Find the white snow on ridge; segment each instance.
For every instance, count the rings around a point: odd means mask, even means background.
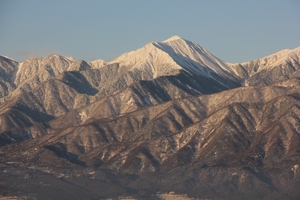
[[[294,49],[285,49],[278,52],[259,59],[254,60],[249,62],[235,63],[227,63],[227,65],[231,67],[235,72],[237,74],[236,68],[238,65],[247,66],[258,66],[258,67],[255,71],[255,73],[259,73],[262,70],[268,70],[281,65],[289,62],[293,63],[297,62],[296,63],[300,64],[300,47],[298,47]]]
[[[252,62],[261,62],[259,63],[266,66],[273,65],[271,66],[282,64],[280,63],[284,62],[290,58],[295,57],[293,58],[298,57],[299,59],[300,55],[300,47],[293,49],[285,49],[275,53],[262,58],[251,61]],[[242,64],[246,64],[250,62],[242,62],[244,63],[239,63]]]

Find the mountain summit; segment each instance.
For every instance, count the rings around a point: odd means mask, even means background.
[[[179,36],[175,35],[163,41],[164,42],[168,42],[176,40],[184,40]]]
[[[141,70],[145,73],[149,73],[154,78],[165,75],[177,74],[178,70],[183,70],[213,79],[219,81],[225,78],[233,82],[240,82],[239,78],[235,75],[233,71],[227,64],[216,57],[199,45],[190,41],[183,39],[178,36],[174,36],[162,42],[152,42],[137,50],[126,53],[109,63],[118,63],[122,66],[126,66],[132,70]]]

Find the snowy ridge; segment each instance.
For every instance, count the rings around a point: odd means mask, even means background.
[[[236,70],[238,65],[249,67],[258,66],[256,70],[255,69],[255,73],[258,73],[263,70],[269,70],[275,67],[288,63],[296,63],[300,64],[300,47],[298,47],[294,49],[285,49],[278,52],[259,59],[254,60],[249,62],[237,63],[227,63],[227,65],[231,67],[235,74],[239,74]]]
[[[171,55],[176,62],[181,64],[181,66],[188,66],[186,69],[200,72],[201,73],[206,72],[206,67],[218,74],[223,75],[231,76],[232,72],[231,68],[222,61],[213,55],[208,51],[199,45],[193,42],[183,39],[178,36],[174,36],[166,40],[161,43],[156,43],[162,48]]]
[[[271,66],[275,66],[281,64],[286,61],[292,59],[298,59],[299,61],[300,55],[300,47],[298,47],[294,49],[285,49],[278,52],[256,60],[250,62],[257,62],[267,67]],[[243,65],[249,63],[249,62],[243,62],[245,63],[240,63]]]

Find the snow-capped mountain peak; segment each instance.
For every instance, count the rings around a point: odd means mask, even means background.
[[[128,52],[122,55],[110,63],[118,63],[122,66],[128,67],[132,70],[136,69],[145,70],[152,73],[154,78],[158,76],[170,74],[172,72],[180,70],[183,70],[195,73],[199,75],[203,76],[211,77],[212,73],[223,76],[236,81],[237,79],[229,66],[199,45],[190,41],[183,39],[178,36],[172,36],[172,37],[162,42],[157,42],[149,43],[143,47],[135,51]]]

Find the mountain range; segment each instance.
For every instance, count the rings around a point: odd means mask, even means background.
[[[242,63],[229,63],[221,60],[196,43],[183,39],[176,35],[162,42],[152,42],[135,51],[125,53],[111,62],[100,60],[88,62],[58,55],[51,55],[44,58],[26,60],[21,63],[0,55],[0,181],[0,194],[22,196],[27,198],[48,199],[87,199],[116,198],[122,195],[128,195],[140,199],[159,199],[155,194],[173,191],[178,194],[186,194],[190,197],[204,199],[300,199],[300,174],[298,169],[300,162],[300,48],[285,50],[254,61]]]

